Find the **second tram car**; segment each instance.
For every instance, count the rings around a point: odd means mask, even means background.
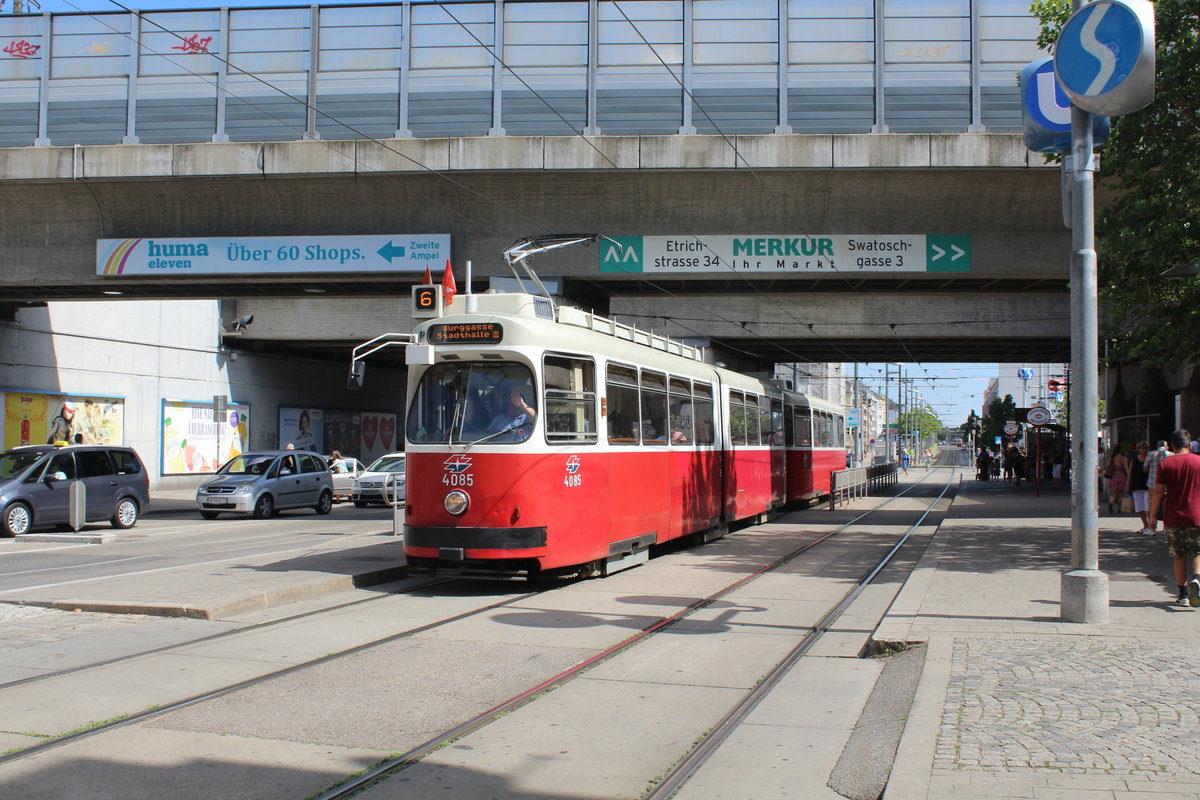
[[[418,327],[407,354],[410,373],[406,425],[408,492],[404,549],[413,567],[453,567],[495,573],[602,575],[646,560],[650,546],[694,533],[715,539],[737,521],[760,518],[788,501],[810,499],[829,490],[829,472],[845,467],[841,409],[705,362],[699,349],[522,292],[459,296]]]

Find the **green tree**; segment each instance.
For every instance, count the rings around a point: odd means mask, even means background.
[[[933,411],[927,407],[920,407],[902,412],[898,418],[901,433],[914,433],[920,440],[924,440],[940,431],[943,427],[943,423]]]
[[[1010,393],[1002,399],[995,397],[989,405],[987,414],[982,421],[982,435],[984,443],[991,447],[997,436],[1003,437],[1005,435],[1003,430],[1005,422],[1016,420],[1016,402]]]
[[[959,429],[961,437],[965,442],[973,438],[978,441],[982,431],[981,420],[974,410],[971,410],[965,423]]]
[[[1138,112],[1113,118],[1112,135],[1102,151],[1100,179],[1105,203],[1097,221],[1100,295],[1104,310],[1102,335],[1111,341],[1109,360],[1135,360],[1149,366],[1173,366],[1195,360],[1200,347],[1200,276],[1174,278],[1161,275],[1167,269],[1200,262],[1200,18],[1197,0],[1156,0],[1156,97],[1152,104]],[[1068,0],[1036,0],[1030,10],[1043,24],[1037,45],[1050,49],[1071,10]]]

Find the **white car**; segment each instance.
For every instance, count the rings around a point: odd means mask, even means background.
[[[334,497],[335,501],[351,499],[354,482],[365,472],[365,467],[357,458],[347,457],[336,459],[327,457],[331,474]]]
[[[392,482],[391,476],[395,476],[394,480],[399,502],[403,504],[406,499],[406,482],[405,463],[406,457],[404,452],[393,452],[381,457],[371,464],[354,482],[351,497],[356,507],[362,508],[372,503],[383,504],[390,504],[392,500],[390,487],[385,497],[385,485]]]

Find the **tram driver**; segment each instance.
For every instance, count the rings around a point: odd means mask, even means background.
[[[531,435],[533,425],[536,421],[537,412],[527,401],[519,389],[514,388],[510,393],[508,404],[506,409],[494,417],[488,427],[488,431],[494,433],[511,432],[515,441],[523,441]]]

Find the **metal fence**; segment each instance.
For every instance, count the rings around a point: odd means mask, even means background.
[[[526,135],[725,133],[729,134],[1014,131],[1022,127],[1015,74],[1038,53],[1033,43],[1039,29],[1026,0],[605,0],[492,0],[446,3],[414,1],[387,5],[196,9],[144,12],[7,15],[0,18],[0,145],[47,145]]]
[[[868,495],[882,487],[896,484],[898,480],[898,465],[894,462],[871,465],[836,471],[831,474],[831,488],[829,498],[829,510],[835,510],[838,502],[844,502]]]

